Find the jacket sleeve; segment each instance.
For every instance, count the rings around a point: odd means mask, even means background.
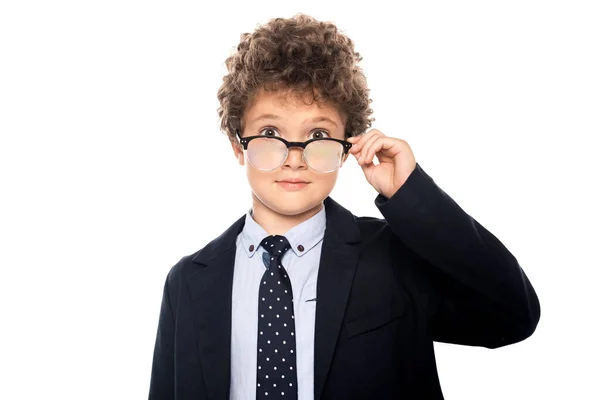
[[[175,324],[173,307],[171,298],[176,297],[169,291],[174,289],[170,286],[173,270],[171,270],[167,277],[164,286],[160,310],[158,326],[153,356],[149,395],[149,400],[164,400],[173,399],[175,391],[174,384],[174,328]]]
[[[395,236],[418,255],[423,262],[419,267],[423,268],[422,274],[414,274],[427,281],[416,286],[427,289],[418,294],[421,298],[432,339],[439,342],[495,348],[518,342],[532,335],[536,328],[540,317],[540,306],[538,298],[529,280],[515,258],[496,237],[460,208],[425,172],[418,163],[407,180],[390,199],[378,194],[375,202]]]

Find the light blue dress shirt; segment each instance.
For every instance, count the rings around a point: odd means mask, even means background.
[[[258,245],[269,234],[252,218],[252,209],[246,213],[244,228],[237,237],[232,296],[231,376],[230,387],[230,400],[254,400],[256,396],[258,313],[258,300],[260,281],[266,269],[261,257],[265,250]],[[317,281],[322,244],[326,223],[325,209],[323,205],[320,211],[309,219],[297,225],[284,234],[292,247],[282,257],[282,264],[288,273],[292,286],[294,311],[295,318],[298,390],[298,400],[314,400],[314,340]]]

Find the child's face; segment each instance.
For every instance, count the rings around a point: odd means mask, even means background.
[[[267,208],[277,213],[289,216],[297,215],[315,209],[330,194],[337,180],[338,170],[326,173],[322,173],[309,168],[302,157],[302,149],[298,147],[290,148],[287,158],[281,166],[271,171],[264,171],[256,168],[247,160],[247,153],[241,150],[238,143],[232,147],[240,165],[245,165],[248,179],[253,193],[253,207]],[[282,92],[267,92],[261,90],[246,110],[242,122],[242,136],[273,135],[282,137],[289,141],[303,142],[313,138],[324,137],[344,139],[345,119],[335,107],[314,102],[308,105],[292,96],[282,96]],[[292,187],[280,182],[291,178],[299,178],[308,183],[299,187]],[[328,118],[321,121],[311,121],[317,118]],[[260,118],[268,113],[270,117]]]

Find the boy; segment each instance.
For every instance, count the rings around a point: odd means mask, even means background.
[[[494,236],[461,209],[419,166],[408,144],[374,129],[362,134],[371,124],[368,90],[352,41],[337,31],[333,24],[319,22],[304,14],[288,19],[278,18],[242,37],[236,53],[227,59],[228,72],[219,91],[221,127],[228,136],[237,162],[245,167],[251,190],[252,208],[221,235],[194,254],[182,258],[169,272],[164,288],[150,384],[150,399],[443,399],[436,370],[433,341],[495,348],[522,341],[535,331],[541,311],[536,293],[515,258]],[[385,218],[357,217],[330,198],[340,168],[350,155],[356,158],[366,178],[378,193],[375,203]]]

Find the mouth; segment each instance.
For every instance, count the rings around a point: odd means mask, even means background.
[[[301,189],[305,187],[310,183],[302,180],[283,180],[281,181],[276,181],[277,184],[281,187],[287,190],[296,190]]]
[[[294,178],[292,179],[287,179],[279,181],[276,182],[296,183],[308,183],[307,181],[300,179]]]

